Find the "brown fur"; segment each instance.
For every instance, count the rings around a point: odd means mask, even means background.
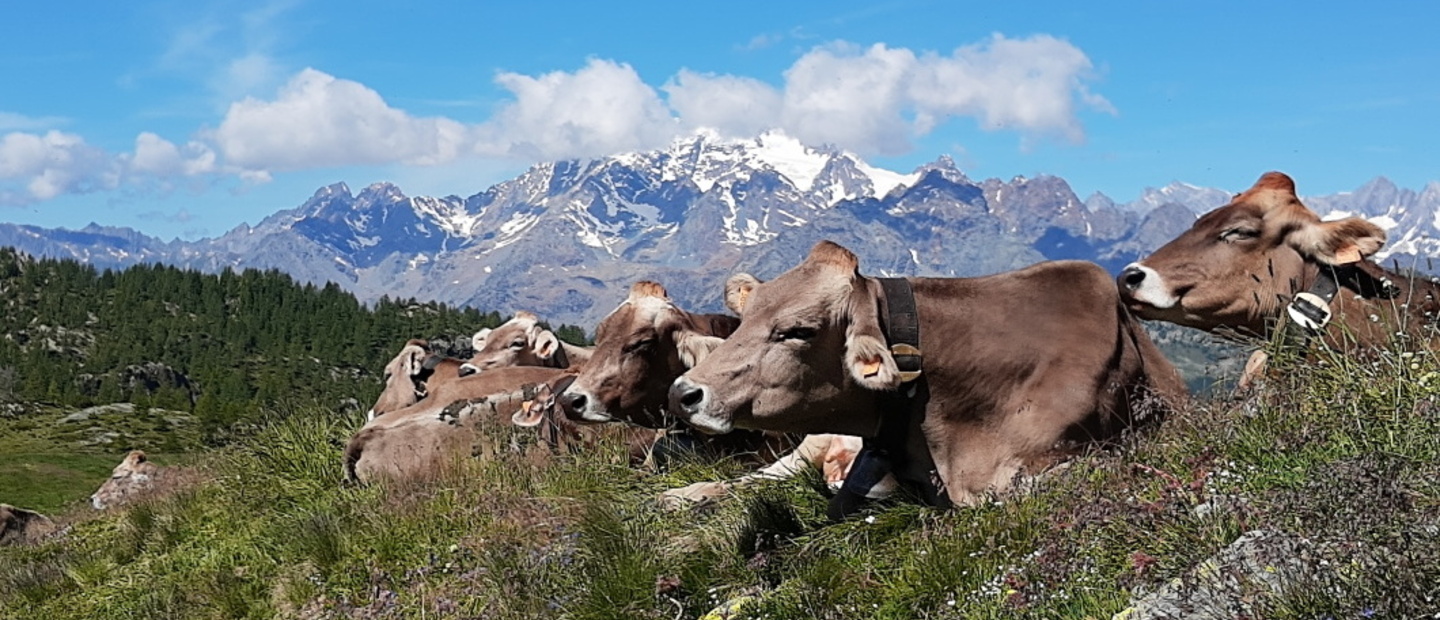
[[[97,511],[130,503],[137,497],[146,494],[155,487],[162,473],[161,468],[149,461],[144,451],[135,450],[128,453],[121,463],[115,467],[110,478],[91,496],[92,505]]]
[[[33,544],[56,530],[57,526],[53,521],[44,515],[30,510],[19,508],[6,504],[0,504],[0,546]]]
[[[1365,258],[1380,250],[1386,235],[1377,226],[1358,217],[1326,222],[1300,202],[1292,179],[1281,173],[1271,171],[1229,203],[1200,217],[1190,229],[1136,264],[1152,271],[1158,282],[1127,283],[1127,274],[1121,274],[1119,285],[1128,306],[1142,318],[1167,321],[1208,331],[1225,330],[1267,338],[1295,294],[1308,290],[1319,276],[1321,265],[1343,262],[1339,252],[1349,247]],[[1392,299],[1377,299],[1372,285],[1360,290],[1342,289],[1330,306],[1334,315],[1325,339],[1335,347],[1372,346],[1385,343],[1396,330],[1434,337],[1433,323],[1440,291],[1433,282],[1415,279],[1388,271],[1363,259],[1356,265],[1371,285],[1388,279],[1398,294]],[[1174,297],[1175,303],[1167,308],[1157,306],[1140,292],[1142,284]],[[1255,231],[1254,238],[1233,235],[1236,230]]]
[[[345,451],[344,464],[347,479],[367,482],[379,477],[405,477],[430,475],[446,461],[473,450],[477,423],[493,418],[508,425],[513,415],[526,400],[532,399],[538,386],[555,381],[565,374],[563,370],[534,367],[516,367],[495,370],[465,377],[437,385],[427,396],[412,405],[371,420],[353,436]]]
[[[368,414],[371,419],[412,405],[421,399],[433,387],[459,378],[463,361],[452,358],[445,358],[434,361],[429,369],[424,368],[433,356],[426,340],[410,339],[385,368],[384,375],[385,386]]]
[[[562,342],[550,331],[540,326],[538,317],[530,312],[516,312],[512,319],[492,330],[483,330],[474,337],[475,352],[469,364],[482,371],[497,368],[517,366],[540,366],[565,369],[577,368],[585,363],[593,352],[590,348],[577,346]],[[549,347],[550,351],[543,351],[541,347]]]
[[[723,315],[694,314],[676,307],[658,282],[642,281],[632,286],[629,297],[597,326],[594,355],[560,399],[569,419],[583,423],[595,423],[583,419],[575,406],[577,395],[584,393],[589,406],[601,406],[611,419],[649,428],[665,428],[673,423],[665,414],[668,391],[673,380],[684,372],[690,362],[719,339],[730,335],[739,323],[738,319]],[[793,439],[756,433],[746,433],[730,437],[707,440],[720,453],[754,456],[758,462],[769,463],[793,445]]]
[[[915,421],[910,455],[933,455],[933,463],[917,458],[901,471],[913,480],[935,468],[954,502],[964,504],[988,491],[1006,489],[1018,473],[1034,474],[1090,442],[1111,438],[1145,418],[1141,401],[1152,394],[1168,409],[1187,397],[1179,375],[1122,307],[1108,275],[1096,265],[1063,260],[984,278],[910,278],[920,316],[927,396],[924,416]],[[891,373],[895,366],[878,324],[885,301],[876,281],[860,275],[839,246],[822,242],[801,265],[752,291],[740,328],[674,385],[670,407],[693,423],[719,431],[740,428],[806,433],[875,434],[880,423],[880,393],[899,381],[868,366],[877,355]],[[708,400],[684,404],[687,388],[703,388]]]

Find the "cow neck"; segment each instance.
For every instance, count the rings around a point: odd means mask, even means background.
[[[879,410],[879,429],[874,436],[866,437],[839,493],[830,502],[829,517],[840,521],[860,506],[889,474],[916,489],[927,504],[948,507],[949,502],[942,483],[933,470],[923,476],[909,476],[911,461],[918,456],[933,464],[932,456],[911,454],[911,438],[923,417],[929,394],[927,380],[922,372],[921,332],[917,306],[909,281],[903,278],[876,278],[881,288],[878,318],[903,382],[895,389],[879,393],[876,405]],[[929,445],[921,440],[919,446]]]
[[[1393,299],[1400,292],[1387,273],[1379,279],[1365,273],[1355,262],[1341,265],[1315,264],[1312,282],[1305,292],[1296,294],[1286,308],[1286,318],[1280,340],[1282,346],[1303,349],[1315,338],[1322,335],[1336,313],[1332,306],[1341,290],[1348,288],[1366,298]],[[1342,317],[1342,323],[1350,317]]]

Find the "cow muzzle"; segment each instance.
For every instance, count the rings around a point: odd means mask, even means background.
[[[1131,301],[1157,309],[1169,309],[1175,306],[1179,300],[1166,284],[1163,277],[1153,269],[1137,262],[1125,267],[1117,278],[1117,284],[1124,297]]]
[[[693,427],[708,434],[724,434],[733,430],[732,420],[716,414],[711,390],[706,386],[693,382],[689,378],[682,376],[673,383],[669,391],[668,398],[669,409]]]
[[[576,389],[572,386],[561,393],[557,399],[567,418],[573,421],[583,423],[601,423],[613,421],[613,417],[606,412],[602,403],[586,390]]]

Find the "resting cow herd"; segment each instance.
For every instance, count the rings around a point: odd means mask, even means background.
[[[600,441],[625,441],[634,466],[662,467],[680,449],[751,459],[760,468],[738,480],[700,483],[664,494],[670,505],[714,499],[738,484],[795,474],[810,465],[836,489],[831,516],[842,517],[861,502],[907,487],[935,505],[964,505],[1032,478],[1084,450],[1181,408],[1188,395],[1176,370],[1147,336],[1138,319],[1267,338],[1279,331],[1287,340],[1349,350],[1384,345],[1395,333],[1434,346],[1440,291],[1435,282],[1388,271],[1367,260],[1385,244],[1384,230],[1360,217],[1326,221],[1301,203],[1290,176],[1271,171],[1226,204],[1198,218],[1192,228],[1113,278],[1097,265],[1076,261],[1046,262],[1012,272],[972,278],[877,278],[864,275],[861,258],[831,241],[818,243],[799,265],[765,283],[744,273],[733,276],[720,294],[734,316],[692,313],[677,307],[660,284],[642,280],[596,328],[593,349],[562,342],[531,313],[521,312],[504,325],[475,334],[473,359],[459,360],[432,354],[425,341],[411,340],[386,367],[384,390],[343,453],[344,475],[353,482],[430,476],[448,461],[496,449],[478,429],[495,424],[534,428],[540,445],[556,451],[584,450]],[[136,452],[116,469],[116,478],[149,478],[144,456]],[[124,499],[125,493],[101,491],[93,501],[98,509]],[[4,507],[7,521],[40,523],[17,509]],[[605,426],[623,426],[623,433],[599,433]]]

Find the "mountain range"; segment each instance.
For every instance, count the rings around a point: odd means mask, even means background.
[[[946,156],[904,174],[873,167],[852,153],[829,147],[811,147],[776,132],[736,141],[701,132],[661,150],[537,164],[519,176],[465,198],[408,196],[391,183],[376,183],[355,192],[341,182],[321,188],[303,204],[212,239],[166,242],[129,229],[92,225],[77,231],[0,223],[0,244],[39,256],[79,259],[105,269],[152,261],[213,272],[226,268],[276,268],[306,282],[334,281],[363,299],[411,297],[502,311],[531,310],[552,321],[592,325],[612,309],[636,279],[657,279],[685,307],[700,310],[718,310],[724,279],[739,269],[767,279],[796,264],[816,241],[828,238],[857,251],[865,272],[880,275],[972,276],[1013,269],[1045,259],[1078,258],[1096,261],[1114,271],[1179,234],[1200,214],[1227,202],[1233,192],[1178,183],[1144,190],[1139,199],[1119,205],[1099,192],[1082,201],[1060,177],[971,180]],[[1327,217],[1360,214],[1388,229],[1387,257],[1433,272],[1426,257],[1440,254],[1440,181],[1417,191],[1400,188],[1381,176],[1352,192],[1303,198],[1309,206]]]

